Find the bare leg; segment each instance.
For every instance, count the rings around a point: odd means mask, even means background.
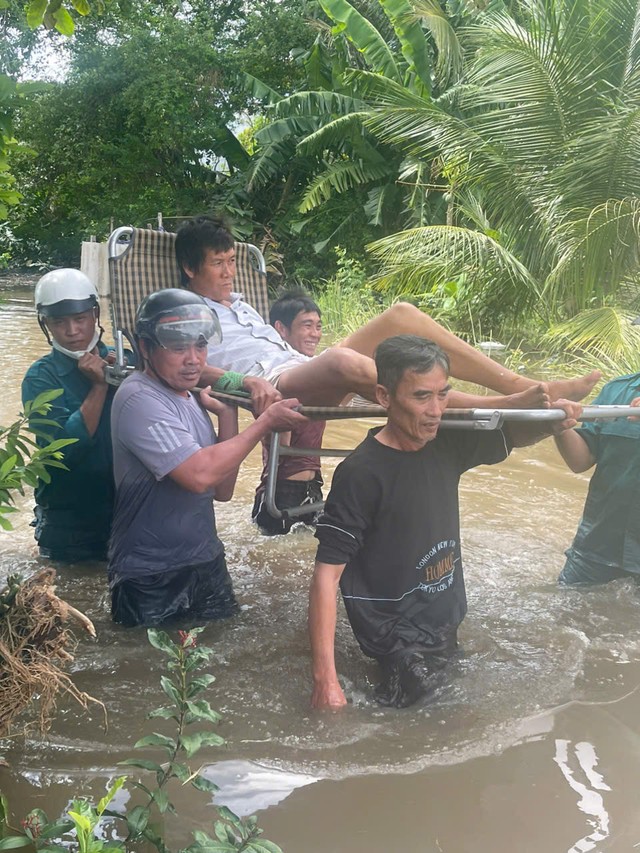
[[[432,340],[444,349],[449,356],[452,376],[484,386],[505,395],[517,394],[539,386],[539,382],[514,373],[480,352],[440,325],[430,317],[409,303],[397,303],[339,343],[338,347],[347,347],[372,358],[377,345],[383,340],[397,334],[414,334]],[[559,380],[546,383],[546,390],[552,400],[562,397],[579,400],[588,395],[601,377],[599,370],[585,376],[574,379]]]
[[[282,373],[276,386],[285,398],[296,397],[303,405],[338,406],[347,395],[357,393],[369,400],[375,401],[375,391],[377,376],[375,365],[372,359],[348,349],[331,348],[306,363],[294,367]]]

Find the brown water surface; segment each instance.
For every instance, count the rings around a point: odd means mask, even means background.
[[[290,853],[354,853],[415,850],[454,853],[632,851],[640,842],[640,814],[636,805],[640,764],[640,600],[633,584],[623,581],[590,591],[560,589],[554,583],[581,512],[588,478],[565,472],[550,442],[515,452],[506,463],[466,474],[461,492],[469,613],[460,633],[466,654],[452,666],[448,681],[433,704],[401,711],[381,709],[370,698],[376,669],[360,654],[342,612],[338,629],[338,666],[351,705],[341,714],[310,713],[305,603],[316,543],[308,528],[283,538],[262,538],[248,520],[252,494],[259,470],[258,453],[242,469],[235,501],[216,510],[242,612],[238,619],[207,627],[202,639],[217,647],[212,669],[217,679],[208,698],[225,715],[219,729],[228,747],[201,751],[210,776],[222,787],[218,799],[244,815],[257,812],[267,835]],[[110,730],[103,732],[98,714],[88,715],[63,702],[48,741],[14,742],[4,753],[12,769],[0,769],[0,787],[20,814],[37,805],[57,815],[79,791],[100,796],[137,738],[151,730],[144,714],[163,701],[158,684],[163,659],[148,646],[144,630],[125,630],[110,623],[104,565],[58,567],[59,593],[95,620],[98,642],[81,639],[73,669],[77,685],[107,703]],[[0,358],[3,378],[0,423],[8,424],[20,408],[20,380],[29,364],[47,349],[32,312],[31,290],[11,288],[0,305]],[[29,525],[32,500],[22,499],[13,534],[0,533],[0,574],[40,568]],[[205,796],[177,790],[174,799],[187,828],[207,828],[213,818]],[[335,440],[358,441],[370,423],[341,422],[329,429]],[[190,843],[183,830],[168,830],[175,847]]]

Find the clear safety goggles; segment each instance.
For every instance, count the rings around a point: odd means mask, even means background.
[[[178,350],[190,345],[201,343],[206,344],[219,344],[222,340],[222,333],[217,316],[206,306],[189,305],[179,307],[168,315],[159,319],[154,330],[154,336],[161,347],[171,350]]]

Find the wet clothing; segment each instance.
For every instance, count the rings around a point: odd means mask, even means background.
[[[322,501],[322,489],[321,462],[319,456],[307,455],[303,456],[280,456],[275,497],[276,506],[282,510]],[[251,517],[265,535],[287,534],[296,522],[313,524],[317,518],[315,513],[288,519],[278,519],[269,514],[264,503],[265,497],[270,449],[270,435],[263,443],[263,469],[260,483],[257,489]],[[321,448],[326,421],[310,421],[291,431],[289,446],[301,448]],[[315,471],[315,477],[308,481],[292,480],[287,478],[302,471]]]
[[[50,353],[31,365],[22,383],[22,404],[34,399],[42,392],[60,388],[64,393],[55,400],[47,418],[56,421],[57,427],[43,427],[52,439],[75,438],[76,442],[63,449],[63,461],[69,470],[50,468],[51,483],[40,480],[35,490],[35,537],[43,557],[62,561],[105,560],[113,510],[114,494],[110,424],[111,407],[115,389],[109,386],[97,430],[93,436],[89,435],[80,408],[92,386],[92,382],[80,371],[76,360],[52,348]],[[109,351],[104,344],[98,343],[99,356],[105,359]],[[38,437],[38,445],[45,446],[49,441]]]
[[[270,379],[272,375],[279,375],[280,369],[285,365],[292,367],[309,361],[310,357],[301,354],[284,341],[276,330],[264,321],[254,308],[242,300],[239,293],[231,293],[232,302],[230,308],[205,297],[205,302],[218,315],[224,339],[219,343],[210,345],[208,349],[207,362],[225,370]]]
[[[237,611],[231,580],[226,565],[224,552],[214,560],[208,563],[138,577],[121,581],[112,590],[112,612],[114,621],[129,627],[139,625],[152,626],[175,620],[187,618],[193,622],[210,621],[226,617]]]
[[[596,460],[596,467],[590,482],[582,519],[572,544],[566,553],[567,561],[559,579],[563,583],[604,583],[616,577],[640,575],[640,422],[618,419],[584,423],[578,430]],[[640,396],[640,373],[621,377],[606,384],[593,403],[599,405],[628,405],[636,397]]]
[[[210,582],[221,589],[227,604],[222,615],[229,615],[237,609],[232,593],[226,593],[227,579],[223,545],[217,535],[213,505],[214,489],[201,495],[186,490],[167,475],[201,449],[215,443],[216,436],[208,414],[193,395],[185,397],[167,388],[141,371],[124,380],[113,403],[112,422],[116,500],[108,567],[115,619],[119,613],[115,590],[121,583],[132,581],[125,588],[129,597],[135,594],[144,599],[145,588],[156,583],[149,578],[174,574],[177,581],[164,584],[167,615],[172,615],[171,602],[178,597],[177,585],[182,582],[182,598],[188,602],[179,608],[182,616],[200,612],[201,596],[198,584],[193,582],[191,569],[209,565],[211,574],[220,576]],[[142,600],[139,605],[140,613],[146,613],[146,604]],[[151,607],[154,613],[161,609],[156,600]]]
[[[336,470],[324,513],[318,521],[316,533],[319,543],[316,560],[333,565],[347,564],[339,582],[347,613],[362,652],[382,663],[387,682],[419,655],[434,653],[447,656],[456,649],[456,631],[467,610],[460,546],[458,488],[461,473],[477,465],[498,463],[506,458],[512,448],[502,431],[440,431],[435,438],[416,452],[398,451],[375,440],[376,428]],[[394,704],[406,704],[414,689],[411,685],[396,694]]]
[[[313,480],[306,481],[285,479],[276,481],[275,501],[277,508],[281,510],[296,508],[322,501],[322,491],[323,479],[318,471]],[[306,513],[292,517],[275,518],[267,510],[265,500],[265,490],[257,492],[252,512],[252,519],[258,526],[264,535],[274,535],[287,534],[295,523],[302,522],[309,525],[316,524],[317,512]]]

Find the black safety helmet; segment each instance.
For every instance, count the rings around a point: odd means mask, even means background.
[[[196,343],[201,340],[211,343],[219,343],[223,338],[218,318],[214,311],[208,307],[203,298],[191,291],[174,288],[169,288],[152,293],[145,298],[137,309],[135,321],[135,334],[137,339],[146,339],[164,348],[179,345]]]

